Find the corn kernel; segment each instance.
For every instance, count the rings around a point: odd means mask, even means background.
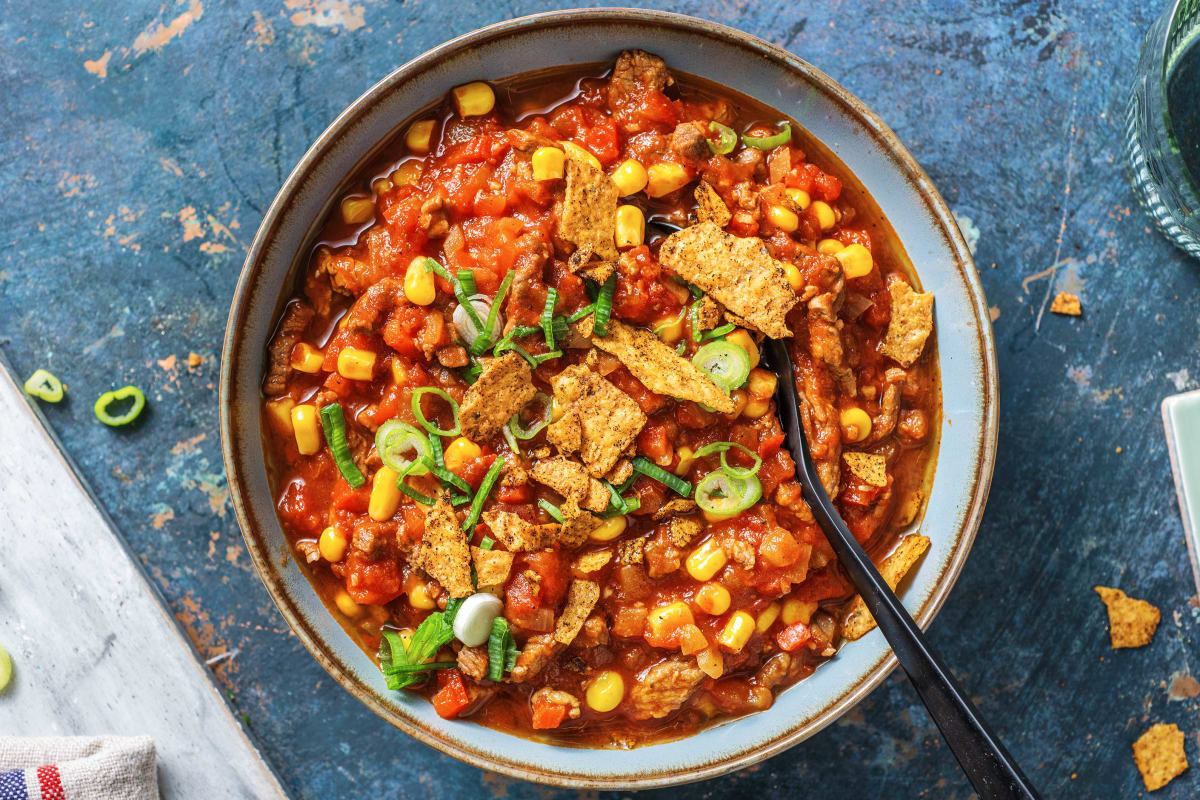
[[[382,177],[372,181],[372,190],[375,195],[383,194],[389,191],[393,188],[392,182],[387,177]]]
[[[301,404],[293,407],[290,412],[291,421],[298,450],[303,455],[311,455],[316,453],[320,450],[321,444],[320,426],[316,407],[311,404]]]
[[[605,520],[589,534],[589,538],[593,541],[597,541],[601,542],[610,541],[620,536],[625,530],[627,526],[627,521],[625,516],[617,516]]]
[[[746,351],[750,358],[751,368],[757,367],[760,361],[760,355],[758,347],[748,332],[744,329],[739,328],[731,332],[725,336],[725,340],[741,347]]]
[[[734,408],[729,412],[724,412],[723,416],[729,420],[733,420],[740,417],[749,401],[749,393],[744,389],[740,388],[733,390],[730,394],[730,398],[734,404]]]
[[[770,397],[762,397],[752,396],[747,403],[745,408],[742,413],[746,417],[750,419],[758,419],[762,417],[769,411]]]
[[[417,305],[424,306],[430,305],[436,297],[436,287],[433,273],[425,271],[425,258],[418,256],[411,261],[406,270],[404,282],[404,291],[406,298]]]
[[[685,446],[680,446],[675,452],[678,457],[678,463],[673,471],[676,475],[681,477],[685,475],[689,472],[694,461],[694,452],[692,448]]]
[[[822,201],[816,201],[811,204],[811,208],[814,212],[815,218],[821,230],[827,230],[833,227],[836,223],[836,216],[834,210],[826,203]]]
[[[762,369],[756,368],[751,370],[748,378],[747,387],[749,392],[753,397],[762,398],[769,398],[773,396],[776,390],[778,379],[774,373]]]
[[[745,611],[737,611],[731,617],[718,637],[718,644],[730,652],[737,653],[743,649],[755,629],[755,619]]]
[[[782,607],[781,616],[784,625],[791,625],[798,622],[808,624],[818,605],[816,602],[804,601],[790,596],[784,602]]]
[[[684,167],[678,164],[667,162],[652,164],[647,170],[647,178],[646,193],[653,198],[658,198],[682,188],[690,181],[690,177]]]
[[[648,180],[647,170],[637,160],[627,159],[620,164],[612,174],[611,178],[617,186],[621,196],[626,197],[637,193],[646,187]]]
[[[588,685],[585,696],[588,706],[593,710],[601,713],[605,713],[613,710],[618,706],[624,697],[625,689],[623,678],[618,672],[611,670],[606,670],[599,673]]]
[[[399,475],[389,467],[383,466],[378,469],[373,478],[369,502],[368,513],[372,520],[379,522],[391,519],[399,507],[401,500],[401,493],[397,485]]]
[[[723,656],[717,648],[709,648],[696,655],[697,665],[705,674],[714,679],[720,678],[723,674]],[[705,698],[701,698],[692,705],[698,707]],[[712,717],[717,711],[714,705],[711,713],[705,712]]]
[[[727,611],[731,603],[731,595],[727,588],[718,583],[710,582],[702,585],[695,595],[695,601],[697,606],[706,613],[715,616],[721,615]]]
[[[720,544],[715,538],[709,538],[702,543],[689,554],[685,562],[685,566],[690,576],[699,581],[708,581],[726,565],[728,558]]]
[[[563,141],[559,143],[567,156],[576,161],[581,160],[598,170],[602,170],[602,164],[596,156],[584,147],[569,141]]]
[[[373,351],[352,347],[345,347],[339,351],[337,361],[337,372],[346,379],[368,381],[373,378],[375,364],[377,357]]]
[[[641,209],[632,205],[622,205],[617,210],[615,228],[616,247],[637,246],[643,244],[645,231],[645,218]]]
[[[310,374],[315,374],[321,371],[324,363],[324,355],[320,350],[302,341],[294,347],[291,354],[290,365],[293,369]]]
[[[646,625],[651,634],[659,639],[664,639],[681,626],[694,624],[694,617],[689,607],[680,600],[656,607],[650,611],[646,619]]]
[[[342,614],[348,617],[356,618],[363,613],[363,607],[353,600],[345,590],[339,590],[335,596],[335,605]]]
[[[660,340],[667,344],[675,344],[683,337],[684,331],[684,320],[686,315],[682,312],[674,317],[665,317],[657,321],[653,328],[654,332]]]
[[[560,148],[549,146],[544,146],[536,149],[532,155],[531,160],[533,175],[534,179],[540,181],[556,179],[560,179],[564,176],[565,162],[565,154]]]
[[[375,214],[375,205],[372,198],[354,197],[347,197],[342,200],[341,209],[342,218],[345,223],[355,225],[365,223],[372,220]]]
[[[781,612],[781,605],[777,602],[773,602],[759,614],[755,622],[755,628],[758,633],[764,634],[779,617]]]
[[[824,254],[833,255],[845,248],[845,246],[841,241],[831,238],[827,238],[819,241],[816,246],[817,251]]]
[[[805,211],[811,203],[810,195],[804,190],[791,188],[784,191],[799,211]]]
[[[291,418],[291,410],[296,405],[294,400],[290,397],[284,397],[278,400],[270,401],[266,404],[269,423],[280,434],[293,435],[293,428]]]
[[[781,205],[769,205],[767,209],[766,215],[769,221],[777,228],[786,233],[794,232],[799,226],[799,218],[797,214],[791,210]]]
[[[338,563],[344,558],[348,545],[347,537],[334,526],[329,526],[322,533],[318,540],[318,548],[321,555],[325,560],[331,563]]]
[[[477,81],[452,88],[452,94],[456,109],[461,117],[479,116],[487,114],[492,111],[495,105],[495,96],[492,87],[485,82]]]
[[[436,607],[436,603],[429,590],[426,584],[422,582],[414,582],[408,590],[408,597],[410,605],[419,610],[431,610]]]
[[[845,277],[849,279],[862,277],[870,273],[873,268],[873,259],[869,250],[861,244],[854,243],[837,252],[835,256],[841,263]]]
[[[844,438],[851,443],[861,442],[870,434],[872,423],[870,416],[866,411],[858,407],[851,407],[841,412],[840,421]]]
[[[409,151],[421,154],[427,153],[431,150],[432,136],[435,124],[435,119],[417,121],[411,125],[405,135],[405,144]]]
[[[453,472],[457,472],[469,461],[482,456],[482,450],[480,446],[468,438],[460,436],[452,441],[445,449],[443,458],[446,468]]]
[[[788,262],[784,262],[784,270],[789,284],[794,292],[798,293],[804,289],[804,280],[798,268],[795,264]]]
[[[396,186],[405,186],[414,183],[419,179],[422,169],[422,165],[421,161],[413,159],[402,163],[397,169],[393,171],[389,177],[390,181]]]

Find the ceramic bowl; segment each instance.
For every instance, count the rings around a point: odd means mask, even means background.
[[[497,24],[447,42],[398,68],[349,106],[310,147],[270,205],[251,247],[233,300],[224,346],[221,375],[221,427],[224,457],[233,501],[250,553],[272,597],[298,637],[335,679],[379,715],[416,738],[470,764],[531,781],[594,788],[649,788],[705,779],[755,763],[799,743],[837,719],[878,685],[896,662],[878,630],[849,645],[813,675],[781,693],[770,710],[718,724],[685,739],[604,754],[521,739],[468,722],[442,720],[424,698],[387,690],[378,669],[330,615],[292,557],[274,510],[264,458],[258,410],[265,349],[281,307],[325,217],[359,165],[411,115],[458,84],[568,64],[611,61],[623,48],[639,48],[661,55],[672,69],[713,79],[796,118],[858,177],[890,222],[925,286],[936,295],[936,324],[944,400],[940,451],[921,528],[933,544],[903,592],[903,601],[921,625],[926,627],[947,597],[967,557],[987,497],[994,460],[998,409],[995,357],[987,305],[967,247],[948,208],[918,164],[880,119],[838,84],[806,62],[758,38],[706,21],[661,12],[616,9],[548,13]]]

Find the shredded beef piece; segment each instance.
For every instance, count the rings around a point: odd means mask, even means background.
[[[671,150],[686,161],[695,163],[707,158],[711,153],[707,140],[705,123],[696,121],[678,123],[671,136],[670,145]]]
[[[404,293],[402,277],[386,277],[370,286],[353,304],[344,319],[346,329],[356,333],[372,333],[381,325],[384,316],[406,301]]]
[[[542,634],[529,638],[518,656],[510,677],[513,682],[527,682],[540,673],[562,648],[561,644],[556,640],[553,634]]]
[[[649,577],[656,578],[669,574],[679,569],[683,555],[682,551],[673,543],[669,535],[670,527],[665,526],[658,529],[655,534],[647,539],[644,548],[644,556]]]
[[[695,658],[673,656],[648,668],[640,674],[630,692],[633,719],[641,720],[664,717],[682,706],[706,676],[696,665]]]
[[[458,669],[466,675],[477,681],[481,681],[486,674],[488,663],[488,655],[486,647],[473,647],[463,646],[457,654]]]
[[[314,309],[302,300],[288,305],[277,332],[268,350],[268,374],[264,384],[264,392],[269,395],[279,394],[287,390],[287,382],[291,375],[291,352],[315,314]]]

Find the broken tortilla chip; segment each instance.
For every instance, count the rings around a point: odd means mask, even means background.
[[[1079,316],[1082,314],[1082,310],[1080,298],[1076,295],[1066,292],[1059,292],[1052,301],[1050,308],[1050,312],[1064,315]]]
[[[722,229],[732,220],[732,215],[725,203],[715,189],[705,181],[700,181],[694,193],[697,204],[697,218],[699,222],[711,222]]]
[[[933,293],[916,293],[907,281],[895,278],[888,286],[892,301],[891,317],[881,351],[903,366],[908,368],[921,354],[927,340],[933,329]]]
[[[514,559],[514,553],[471,546],[472,559],[476,572],[478,586],[483,587],[501,586],[508,578]]]
[[[654,513],[653,518],[656,522],[665,520],[678,515],[688,514],[694,512],[697,508],[697,504],[692,500],[684,498],[675,498],[668,501],[664,504]]]
[[[646,329],[636,328],[611,319],[608,324],[607,335],[603,337],[592,337],[594,347],[616,356],[625,367],[652,392],[682,400],[689,400],[709,406],[723,413],[732,412],[737,406],[732,397],[719,387],[693,363]],[[592,336],[593,320],[589,316],[578,323],[580,334]]]
[[[584,508],[599,513],[607,508],[610,498],[609,490],[598,480],[590,476],[584,466],[566,457],[559,456],[538,460],[533,466],[530,474],[534,480],[556,491],[568,501],[574,501]]]
[[[606,261],[615,261],[619,256],[615,243],[615,227],[619,190],[611,178],[572,149],[566,149],[566,181],[561,215],[557,235],[581,248],[588,246],[593,253]]]
[[[1107,609],[1109,621],[1111,645],[1112,649],[1139,647],[1149,644],[1153,637],[1161,618],[1159,609],[1147,601],[1127,597],[1123,591],[1113,588],[1095,585],[1094,590],[1100,597]]]
[[[555,401],[561,408],[578,413],[581,437],[579,449],[581,460],[592,477],[601,478],[605,476],[634,442],[647,420],[640,407],[630,396],[583,365],[577,364],[563,370],[551,380]],[[580,501],[584,507],[590,507],[586,502]]]
[[[567,498],[559,508],[564,520],[558,531],[556,537],[561,546],[568,549],[574,549],[583,545],[590,535],[594,531],[602,524],[602,520],[598,517],[581,508],[575,499]]]
[[[903,539],[879,566],[879,572],[893,591],[911,568],[927,550],[931,542],[929,538],[921,535],[911,534]],[[865,635],[876,627],[876,622],[861,597],[856,595],[847,607],[843,619],[843,637],[848,641],[854,641]]]
[[[886,462],[886,456],[879,454],[865,453],[849,451],[843,453],[843,459],[847,464],[854,475],[864,482],[872,486],[883,487],[887,485]]]
[[[434,505],[428,507],[425,512],[425,528],[417,560],[422,569],[436,580],[455,598],[467,597],[475,591],[470,576],[471,555],[466,537],[459,524],[446,491],[441,491]]]
[[[463,435],[477,442],[483,442],[495,435],[504,424],[533,398],[537,391],[533,384],[531,369],[525,359],[515,352],[509,352],[488,362],[477,380],[467,391],[462,401],[459,414]]]
[[[493,534],[510,552],[526,552],[546,549],[551,545],[553,531],[557,528],[556,524],[539,525],[530,522],[514,513],[500,510],[490,510],[482,514],[482,519]]]
[[[788,338],[791,334],[786,324],[786,315],[799,299],[787,279],[783,263],[771,257],[762,241],[756,237],[743,238],[728,234],[712,221],[703,222],[672,234],[662,243],[659,253],[659,262],[678,275],[701,289],[744,321],[748,326],[773,338]]]
[[[569,645],[575,639],[599,598],[600,591],[598,583],[585,580],[573,580],[569,588],[566,604],[557,622],[553,636],[561,645]]]
[[[1147,791],[1154,791],[1163,787],[1188,768],[1184,746],[1185,736],[1177,725],[1160,723],[1154,725],[1144,733],[1133,743],[1132,747],[1135,764],[1142,777]]]
[[[603,567],[611,560],[613,555],[611,550],[600,550],[583,553],[574,560],[571,565],[573,569],[583,573],[595,572]]]
[[[623,541],[618,544],[618,555],[621,561],[627,564],[638,564],[643,562],[644,556],[644,550],[645,538],[637,538]]]

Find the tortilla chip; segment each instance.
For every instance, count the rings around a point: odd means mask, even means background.
[[[571,566],[575,571],[586,573],[594,572],[600,569],[608,563],[612,558],[613,554],[611,550],[600,550],[598,551],[592,551],[582,554],[574,560]]]
[[[1050,307],[1051,312],[1065,315],[1078,316],[1082,315],[1082,310],[1080,298],[1073,294],[1065,292],[1060,292],[1055,297]]]
[[[887,485],[886,458],[883,454],[876,454],[847,451],[843,453],[843,458],[854,475],[864,482],[872,486],[883,487]]]
[[[573,549],[582,546],[587,540],[590,534],[602,524],[602,520],[589,512],[581,509],[575,499],[566,499],[560,508],[560,512],[565,519],[557,533],[557,539],[563,547]]]
[[[569,257],[567,262],[569,271],[603,284],[616,268],[617,264],[613,261],[592,260],[594,253],[591,244],[586,244],[581,246]]]
[[[548,442],[553,445],[562,453],[578,452],[582,445],[582,428],[577,408],[568,408],[559,419],[548,426],[546,436]]]
[[[599,513],[607,508],[610,498],[609,490],[599,481],[589,476],[583,465],[566,457],[558,456],[537,461],[532,467],[531,476],[534,480],[553,489],[569,501],[573,501],[583,508]]]
[[[720,326],[722,315],[722,308],[718,303],[708,296],[701,297],[699,306],[696,313],[696,320],[701,330],[710,330]]]
[[[557,235],[581,248],[587,246],[604,261],[615,261],[619,256],[615,243],[615,228],[619,191],[612,179],[581,156],[568,149],[566,153],[566,183]]]
[[[702,525],[697,519],[677,518],[671,520],[667,525],[667,537],[674,546],[681,549],[687,548],[695,537],[702,531]]]
[[[499,541],[511,552],[526,552],[547,549],[551,545],[556,524],[539,525],[530,522],[514,513],[500,510],[492,510],[482,513],[482,519],[495,537]]]
[[[479,587],[491,587],[503,585],[510,575],[514,557],[514,553],[491,549],[487,549],[471,546],[472,561],[476,571],[477,583]]]
[[[591,337],[594,347],[616,356],[627,369],[652,392],[707,405],[723,413],[732,412],[736,407],[735,401],[687,358],[683,357],[648,330],[633,327],[610,319],[605,337]],[[579,322],[579,331],[585,335],[592,335],[593,322],[590,317]]]
[[[643,562],[645,538],[637,538],[620,542],[617,547],[618,556],[623,563],[628,564],[639,564]]]
[[[422,569],[436,580],[455,598],[465,597],[475,592],[470,575],[471,556],[467,538],[459,524],[447,492],[441,491],[434,505],[427,507],[425,513],[425,529],[416,560]]]
[[[1147,791],[1154,791],[1163,787],[1188,768],[1184,745],[1185,737],[1177,725],[1160,723],[1154,725],[1137,739],[1132,746],[1134,761],[1142,777]]]
[[[627,458],[621,458],[605,478],[608,482],[618,485],[624,482],[633,475],[633,468],[632,461]]]
[[[1112,649],[1140,647],[1150,644],[1161,618],[1160,610],[1147,601],[1127,597],[1124,592],[1118,589],[1095,585],[1094,589],[1106,606],[1109,620],[1111,645]]]
[[[585,366],[577,364],[567,368],[552,379],[554,397],[560,406],[578,413],[581,428],[580,457],[592,477],[601,478],[610,471],[629,446],[633,444],[646,421],[646,416],[635,401],[608,381],[592,372]],[[580,504],[590,508],[587,503]]]
[[[600,592],[598,583],[585,580],[573,580],[569,588],[566,604],[557,622],[553,636],[560,644],[569,645],[575,639],[599,598]]]
[[[715,189],[705,181],[700,181],[694,193],[697,204],[697,218],[700,223],[710,222],[723,229],[732,220],[732,215],[725,203]]]
[[[508,352],[486,364],[478,380],[467,391],[460,408],[460,419],[463,435],[477,442],[488,441],[518,411],[532,400],[537,391],[533,384],[531,370],[527,362],[516,352]]]
[[[689,514],[696,510],[697,504],[692,500],[684,498],[675,498],[666,502],[654,513],[653,518],[656,521],[662,521],[675,516]]]
[[[933,316],[932,312],[934,299],[932,293],[916,293],[905,280],[893,279],[888,288],[892,301],[891,319],[880,351],[905,367],[911,366],[921,354],[927,340],[933,329]]]
[[[926,551],[930,544],[930,538],[921,535],[911,534],[900,541],[896,548],[883,561],[879,566],[879,572],[893,591],[907,573]],[[843,619],[843,637],[848,641],[854,641],[865,635],[876,627],[876,623],[861,597],[856,595],[847,607]]]
[[[710,221],[700,223],[673,234],[664,241],[659,252],[659,260],[663,265],[699,288],[730,310],[750,327],[772,338],[787,338],[792,334],[786,325],[786,314],[799,301],[786,276],[783,263],[771,257],[762,241],[756,237],[744,238],[730,235]]]

